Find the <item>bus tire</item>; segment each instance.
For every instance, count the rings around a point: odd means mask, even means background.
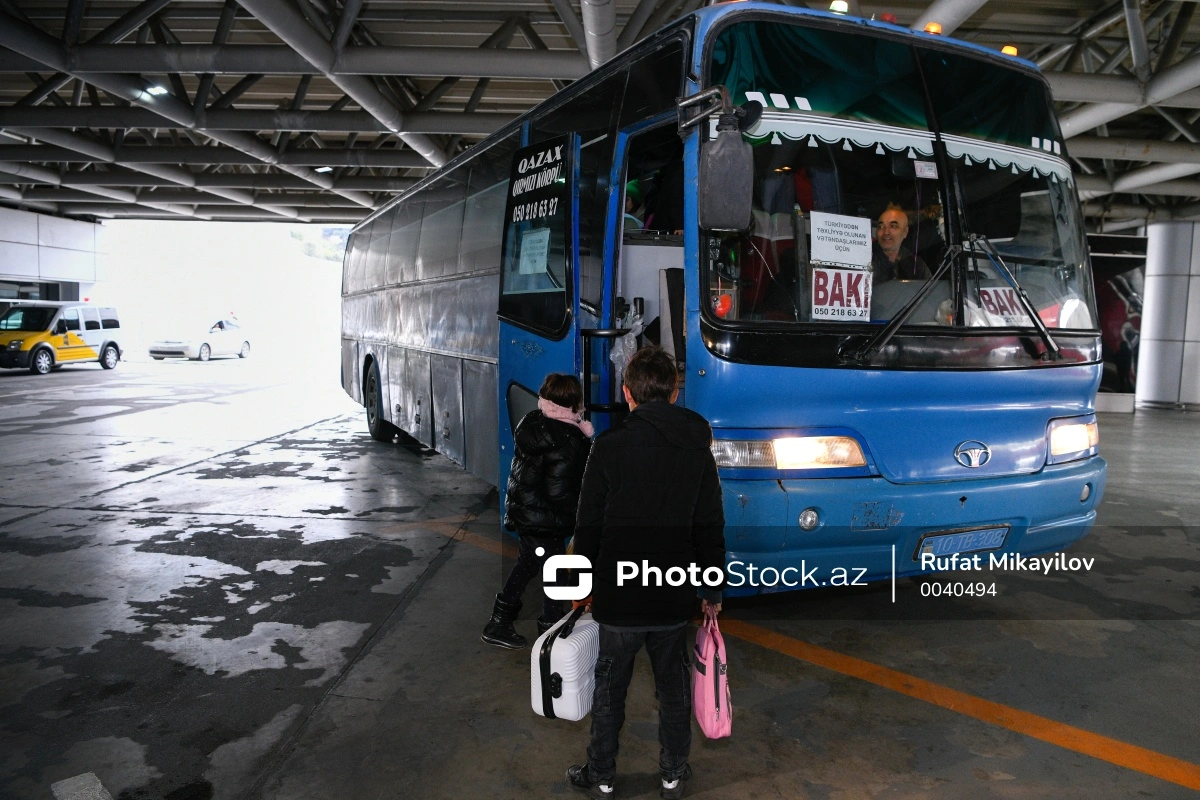
[[[207,343],[203,343],[200,348],[198,354],[198,360],[202,362],[206,362],[210,360],[211,354],[211,348]]]
[[[382,416],[382,394],[377,366],[373,361],[368,369],[364,385],[364,403],[367,414],[368,429],[371,436],[375,441],[391,442],[399,430]]]
[[[115,345],[110,344],[105,346],[101,354],[100,363],[103,369],[108,370],[114,369],[119,360],[119,351]]]
[[[250,353],[250,346],[248,341],[244,341],[238,353],[238,357],[244,359],[248,357]]]
[[[32,354],[29,368],[31,373],[37,375],[46,375],[55,367],[55,360],[53,354],[49,348],[43,347],[38,349]]]

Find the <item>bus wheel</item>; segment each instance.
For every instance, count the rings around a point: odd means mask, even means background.
[[[211,354],[211,348],[207,343],[201,344],[198,354],[198,360],[202,362],[206,362],[210,360]]]
[[[364,402],[367,414],[368,429],[372,438],[378,441],[391,442],[399,430],[384,418],[382,412],[382,400],[377,365],[373,362],[368,371],[364,390]]]
[[[54,366],[54,358],[50,351],[46,348],[41,348],[34,353],[30,365],[30,369],[31,373],[39,375],[45,375],[49,373]]]
[[[103,369],[110,370],[116,367],[119,360],[119,353],[116,347],[110,344],[106,346],[101,356],[101,365]]]

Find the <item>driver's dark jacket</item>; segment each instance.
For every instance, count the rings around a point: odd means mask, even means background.
[[[568,423],[547,418],[540,410],[533,410],[520,421],[514,433],[514,454],[506,491],[504,525],[524,536],[555,537],[569,537],[573,534],[581,480],[591,444],[590,439],[577,427]]]
[[[716,465],[711,449],[712,431],[705,419],[693,411],[661,400],[638,405],[620,424],[596,437],[583,479],[573,552],[588,557],[593,565],[593,616],[598,622],[618,626],[651,626],[679,624],[691,618],[697,602],[697,588],[686,581],[680,586],[642,586],[640,580],[617,585],[617,562],[624,560],[659,568],[664,575],[672,566],[725,567],[724,519],[721,489]],[[712,602],[718,602],[723,584],[704,594]]]

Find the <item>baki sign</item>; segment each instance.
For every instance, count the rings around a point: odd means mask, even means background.
[[[844,269],[812,265],[812,310],[811,315],[814,320],[869,321],[872,278],[870,270]]]
[[[979,296],[989,323],[993,325],[1016,326],[1028,326],[1032,324],[1013,288],[1009,287],[980,287]]]

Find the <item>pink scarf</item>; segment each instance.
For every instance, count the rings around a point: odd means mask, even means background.
[[[589,422],[582,419],[582,414],[566,407],[554,403],[544,398],[539,397],[538,408],[548,418],[574,425],[580,429],[590,439],[594,434],[594,426]]]

